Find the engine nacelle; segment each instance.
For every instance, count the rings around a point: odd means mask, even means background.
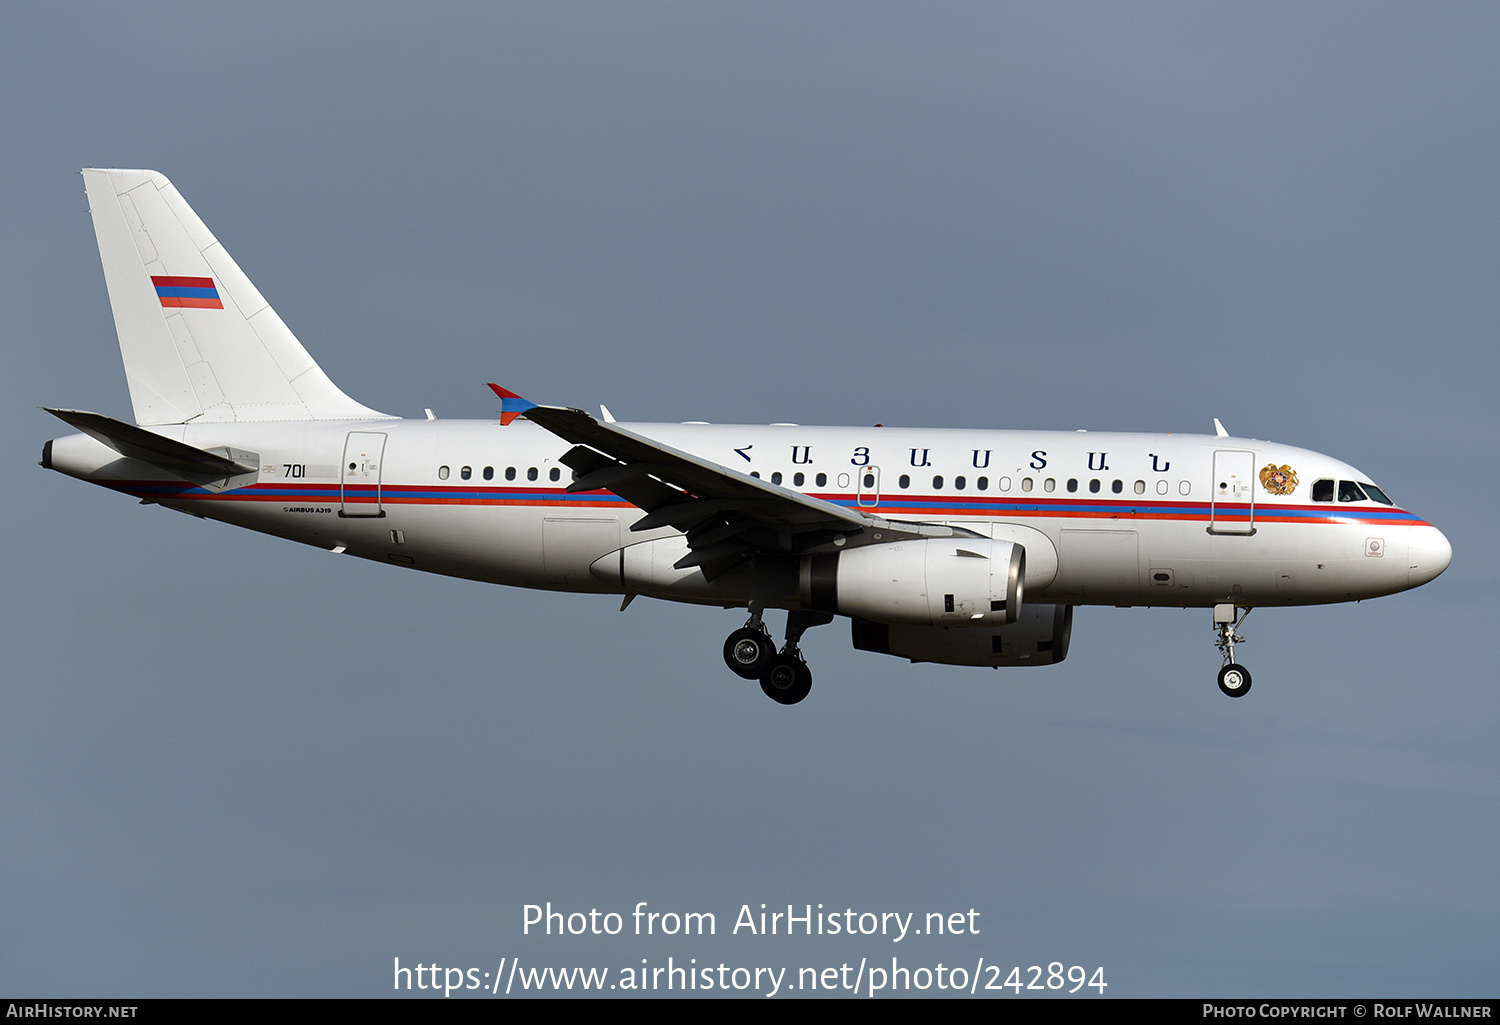
[[[878,623],[858,618],[852,620],[852,639],[854,648],[907,658],[911,661],[967,666],[1026,666],[1056,664],[1064,660],[1069,648],[1073,613],[1072,605],[1027,605],[1015,623],[999,628],[975,629]]]
[[[836,553],[803,557],[799,573],[802,607],[884,623],[925,627],[944,626],[975,628],[1015,623],[1021,612],[1026,550],[1017,543],[980,538],[944,538],[904,541],[858,547]]]

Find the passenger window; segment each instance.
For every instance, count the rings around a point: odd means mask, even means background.
[[[538,469],[535,467],[530,467],[527,471],[527,479],[530,481],[536,481],[538,478]]]
[[[560,468],[554,467],[549,470],[549,480],[555,482],[560,481]]]
[[[987,490],[989,482],[987,476],[982,476],[977,479],[976,484],[977,489],[982,491]]]
[[[1165,495],[1169,492],[1169,483],[1163,479],[1158,480],[1156,489],[1158,494]]]
[[[1007,477],[1002,477],[998,483],[999,490],[1003,492],[1009,492],[1011,485],[1011,480]]]
[[[865,473],[863,481],[863,487],[866,489],[872,489],[875,485],[875,478],[873,474]]]
[[[959,476],[954,479],[954,485],[957,490],[964,490],[966,486],[966,478],[963,476]]]
[[[1031,492],[1033,485],[1033,478],[1027,477],[1022,479],[1021,486],[1021,490],[1024,492]]]
[[[942,475],[934,475],[932,482],[932,486],[934,490],[940,490],[943,486],[943,481],[944,479]]]
[[[842,473],[838,475],[837,482],[837,487],[840,489],[847,489],[851,479],[849,473]]]
[[[910,485],[910,475],[902,474],[898,480],[898,486],[902,489],[908,489]]]
[[[1120,494],[1123,490],[1123,482],[1117,479],[1112,482],[1111,490],[1115,494]]]
[[[1311,494],[1312,502],[1332,502],[1334,498],[1334,481],[1330,479],[1320,479],[1313,484]]]
[[[483,479],[488,480],[492,480],[494,476],[494,468],[491,466],[485,466],[482,472]]]
[[[440,480],[444,480],[448,479],[450,471],[448,466],[444,465],[439,467],[438,472],[438,477]]]
[[[1100,489],[1100,481],[1097,479],[1091,479],[1089,486],[1089,491],[1092,493],[1098,493]]]
[[[1066,490],[1070,493],[1075,493],[1078,488],[1078,483],[1077,479],[1070,479],[1067,481]]]
[[[1049,493],[1054,491],[1056,484],[1055,479],[1051,478],[1046,478],[1043,483],[1043,487],[1044,491]]]
[[[507,481],[512,481],[516,479],[516,468],[512,466],[506,468],[504,476]]]
[[[1191,486],[1189,481],[1182,481],[1179,485],[1179,490],[1180,494],[1186,496],[1190,494]]]
[[[1351,502],[1367,500],[1367,497],[1357,484],[1351,481],[1339,480],[1338,502]]]
[[[796,472],[793,478],[793,485],[799,488],[803,486],[805,482],[805,474],[801,472]]]
[[[774,471],[771,476],[771,483],[775,485],[780,485],[782,482],[783,476],[780,471]]]
[[[1146,485],[1144,480],[1138,480],[1135,482],[1134,489],[1136,494],[1144,494],[1146,490]]]
[[[761,475],[759,471],[754,471],[754,470],[750,472],[750,476],[756,479],[760,479]]]
[[[821,472],[816,475],[815,480],[816,485],[821,488],[827,485],[827,474]]]
[[[463,466],[460,471],[460,475],[462,479],[467,480],[471,478],[472,474],[472,468],[469,466]]]

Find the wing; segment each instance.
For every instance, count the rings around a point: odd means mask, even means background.
[[[511,419],[522,416],[574,445],[560,460],[578,474],[568,492],[608,490],[646,511],[630,528],[636,532],[671,526],[685,534],[691,551],[674,565],[679,569],[699,565],[711,580],[759,550],[799,555],[914,537],[977,535],[945,525],[894,521],[791,490],[671,447],[610,423],[601,423],[580,409],[535,405],[492,383]]]

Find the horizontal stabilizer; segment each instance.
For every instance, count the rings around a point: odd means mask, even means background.
[[[258,473],[259,454],[224,447],[218,452],[203,450],[135,426],[93,412],[47,408],[49,412],[125,457],[138,460],[192,482],[222,490],[253,482]],[[250,480],[235,481],[248,475]]]

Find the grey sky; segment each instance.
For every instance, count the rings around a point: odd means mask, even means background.
[[[1496,675],[1488,633],[1499,607],[1493,529],[1500,138],[1500,15],[1492,5],[847,5],[751,4],[350,6],[265,3],[231,11],[200,5],[55,5],[7,11],[0,37],[0,147],[12,204],[0,251],[0,311],[12,356],[0,387],[13,551],[5,582],[6,709],[0,723],[0,993],[11,995],[386,995],[392,960],[490,968],[500,959],[622,967],[672,956],[732,964],[834,965],[853,958],[1104,966],[1110,995],[1495,995],[1500,918]],[[35,467],[41,442],[67,431],[36,407],[59,404],[128,417],[130,407],[79,177],[84,165],[155,167],[170,177],[336,382],[358,400],[399,415],[490,416],[492,379],[540,401],[608,405],[621,419],[1207,431],[1216,415],[1235,433],[1302,445],[1351,461],[1453,541],[1453,568],[1425,589],[1361,605],[1256,612],[1245,626],[1256,691],[1241,702],[1221,697],[1206,611],[1081,609],[1066,663],[1030,672],[916,666],[852,650],[842,624],[807,635],[818,683],[803,706],[779,708],[723,670],[718,647],[743,614],[500,589],[385,569],[136,504]],[[910,943],[724,936],[741,903],[895,911],[981,910],[981,935]],[[521,905],[549,901],[567,909],[716,911],[721,935],[691,942],[522,938]]]

